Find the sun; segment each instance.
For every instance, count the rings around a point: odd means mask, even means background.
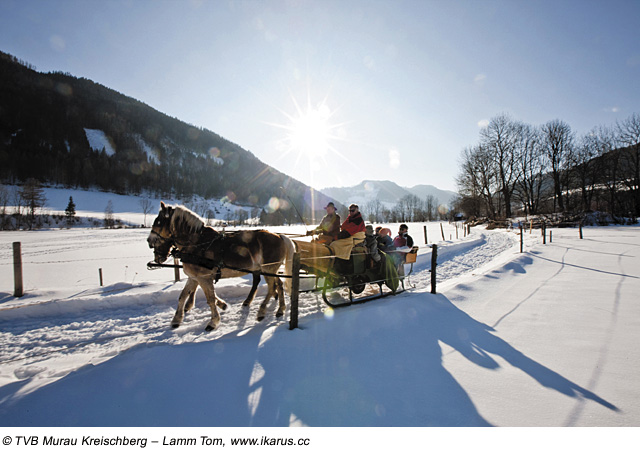
[[[331,153],[335,154],[339,153],[333,145],[335,141],[344,140],[341,131],[344,124],[334,122],[334,112],[330,107],[326,98],[321,102],[314,104],[308,95],[305,107],[301,105],[292,94],[291,100],[295,109],[293,113],[279,110],[287,118],[286,123],[268,123],[285,131],[277,146],[282,150],[282,157],[289,157],[294,154],[297,162],[307,161],[313,167],[317,169],[325,165]]]
[[[291,148],[305,154],[311,159],[321,158],[327,155],[330,145],[330,141],[332,138],[332,127],[330,123],[331,113],[329,108],[326,104],[322,104],[316,108],[309,107],[303,112],[299,112],[298,116],[290,118],[291,122],[287,139],[289,141]]]

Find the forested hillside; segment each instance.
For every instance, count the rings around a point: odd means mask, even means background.
[[[250,152],[206,129],[195,127],[164,114],[143,103],[89,80],[62,73],[39,73],[31,65],[0,51],[0,180],[5,183],[16,184],[32,178],[42,182],[78,188],[96,187],[103,190],[136,194],[142,191],[184,197],[196,194],[206,198],[226,198],[233,202],[264,208],[274,197],[279,208],[267,208],[271,222],[299,221],[289,199],[306,215],[310,215],[311,205],[322,206],[328,198],[260,161]],[[286,188],[287,196],[283,195],[282,186]]]

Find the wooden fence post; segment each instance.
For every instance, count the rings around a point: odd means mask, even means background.
[[[579,235],[580,239],[583,239],[583,234],[582,225],[580,222],[579,227]]]
[[[523,239],[524,230],[521,224],[520,227],[520,253],[523,253]]]
[[[432,294],[436,294],[436,277],[437,255],[437,245],[433,243],[432,247],[431,270],[431,292]]]
[[[103,275],[102,268],[99,268],[99,281],[101,288],[103,285]]]
[[[21,242],[13,242],[13,253],[14,275],[14,297],[20,297],[24,295],[23,286],[23,274],[22,269],[21,246]]]
[[[441,231],[442,237],[443,242],[445,239],[446,241],[443,229],[443,226],[441,222],[440,224]]]
[[[298,310],[299,290],[299,286],[300,258],[300,254],[301,253],[297,252],[293,255],[291,292],[290,297],[291,297],[290,304],[291,311],[290,314],[290,330],[298,328]]]
[[[549,235],[549,242],[551,243],[553,242],[552,237],[552,230],[550,230]]]
[[[428,243],[427,228],[427,227],[428,226],[424,225],[424,235],[425,245],[429,244]]]
[[[179,259],[175,257],[174,258],[174,278],[175,282],[179,282],[180,280],[180,270],[178,266],[179,264]]]
[[[546,244],[546,226],[543,222],[542,229],[543,244]]]

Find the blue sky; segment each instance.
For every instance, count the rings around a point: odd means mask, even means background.
[[[402,186],[429,184],[454,191],[460,151],[478,142],[480,127],[498,113],[535,125],[562,118],[580,135],[599,125],[611,125],[640,110],[640,0],[577,1],[559,0],[393,1],[353,0],[330,1],[84,0],[0,0],[0,49],[32,64],[41,72],[61,71],[93,80],[142,101],[171,116],[211,130],[249,150],[266,163],[316,188],[355,185],[365,179],[391,180]]]

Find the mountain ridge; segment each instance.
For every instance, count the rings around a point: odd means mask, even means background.
[[[409,195],[413,195],[417,197],[421,200],[425,200],[430,196],[434,197],[439,205],[443,205],[448,206],[456,195],[454,191],[443,190],[431,185],[422,184],[411,187],[403,187],[394,182],[387,180],[364,180],[355,186],[345,187],[330,187],[319,190],[324,194],[336,199],[345,204],[355,203],[362,207],[368,203],[373,201],[378,200],[386,207],[391,208],[402,198]]]

